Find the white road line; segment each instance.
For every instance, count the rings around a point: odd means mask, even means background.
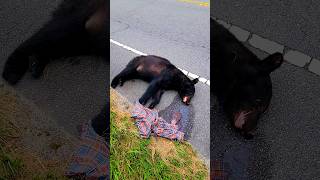
[[[115,44],[121,47],[133,52],[139,55],[148,55],[144,53],[134,49],[130,47],[120,43],[111,39],[110,38],[110,42]]]
[[[199,76],[186,70],[179,68],[178,69],[180,70],[185,74],[191,78],[193,79],[198,78],[199,78],[199,82],[200,82],[208,86],[210,86],[210,80],[208,80],[205,78]],[[132,52],[139,55],[147,55],[147,54],[130,47],[123,44],[112,39],[110,39],[110,43],[112,43],[123,48]]]

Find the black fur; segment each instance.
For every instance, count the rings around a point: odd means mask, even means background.
[[[53,13],[51,19],[38,31],[32,36],[17,47],[9,57],[5,64],[4,70],[2,76],[7,82],[13,85],[17,83],[29,69],[33,77],[36,78],[40,77],[45,67],[49,62],[51,60],[63,57],[66,57],[88,55],[102,57],[107,61],[109,57],[109,42],[109,1],[105,0],[64,0]],[[105,136],[108,143],[109,135],[109,104],[107,103],[103,110],[92,121],[92,126],[99,135]]]
[[[150,83],[146,91],[139,100],[141,104],[145,105],[150,98],[154,99],[153,100],[148,108],[154,108],[160,101],[162,95],[165,90],[177,90],[184,103],[189,104],[191,99],[194,95],[195,91],[195,87],[194,84],[198,82],[199,79],[191,80],[177,68],[166,59],[161,57],[149,55],[150,56],[140,56],[135,58],[129,62],[125,69],[121,72],[112,80],[111,85],[115,89],[120,82],[121,87],[125,81],[132,79],[140,79]]]
[[[232,124],[247,138],[252,137],[251,132],[255,127],[259,117],[267,108],[270,103],[272,95],[272,83],[269,74],[283,63],[283,56],[279,52],[271,55],[262,61],[233,36],[229,31],[212,19],[210,20],[211,28],[211,38],[212,62],[211,64],[212,80],[213,85],[212,90],[217,96]]]
[[[38,78],[42,73],[45,67],[51,59],[55,59],[63,57],[86,55],[93,55],[107,58],[108,24],[109,19],[107,17],[109,3],[105,0],[64,0],[57,9],[57,10],[53,12],[52,17],[41,29],[15,49],[6,62],[2,76],[9,83],[13,85],[17,83],[21,79],[29,68],[34,78]]]
[[[109,103],[106,103],[108,104],[104,106],[99,114],[92,119],[91,124],[96,133],[100,135],[101,136],[106,138],[107,142],[109,142],[110,136],[109,138],[110,132],[109,123],[106,122],[109,122],[109,111],[110,113],[109,107]]]

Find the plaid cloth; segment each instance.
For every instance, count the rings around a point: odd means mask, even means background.
[[[175,113],[172,118],[171,123],[167,123],[164,119],[158,116],[158,111],[156,110],[152,110],[143,106],[137,101],[134,108],[132,115],[132,118],[136,119],[135,123],[139,130],[140,135],[144,138],[148,138],[151,134],[152,132],[156,135],[162,137],[167,138],[171,140],[177,140],[182,141],[184,138],[184,133],[178,130],[178,128],[177,124],[181,117],[181,114],[178,112]]]
[[[216,160],[211,162],[211,172],[210,179],[213,180],[228,180],[229,178],[228,179],[228,174],[227,172],[229,168],[227,164],[228,163],[222,163],[224,162],[220,160]]]
[[[109,149],[106,140],[102,137],[95,133],[94,129],[91,127],[90,123],[86,123],[82,126],[81,133],[80,137],[81,141],[77,150],[73,156],[72,161],[66,174],[67,177],[79,179],[105,179],[109,177],[109,159],[108,155],[109,153]]]

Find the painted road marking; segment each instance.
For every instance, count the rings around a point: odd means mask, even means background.
[[[290,48],[277,42],[261,37],[251,32],[248,33],[250,33],[247,40],[246,40],[242,42],[247,42],[253,47],[261,50],[269,54],[276,52],[280,52],[283,53],[285,61],[296,66],[301,67],[305,69],[310,72],[312,72],[318,75],[320,75],[320,61],[315,58],[314,58],[296,50]],[[226,22],[222,20],[215,17],[211,17],[214,19],[219,23],[224,26],[228,29],[240,29],[245,31],[247,31],[243,29],[228,22]],[[237,37],[242,37],[242,31],[230,31]],[[240,38],[240,41],[246,38]]]
[[[206,85],[210,86],[210,80],[208,80],[205,78],[199,76],[195,74],[183,69],[178,67],[179,71],[180,70],[189,77],[193,79],[198,78],[199,78],[199,81]],[[147,54],[130,47],[114,40],[112,39],[110,39],[110,43],[112,43],[123,48],[132,52],[139,55],[147,55]]]
[[[118,42],[111,39],[110,38],[110,42],[115,44],[121,47],[133,52],[139,55],[148,55],[144,53],[143,53],[128,46],[122,44]]]
[[[194,4],[205,7],[209,7],[209,2],[205,2],[194,0],[178,0],[176,1],[182,2]]]

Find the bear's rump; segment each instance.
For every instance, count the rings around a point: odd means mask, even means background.
[[[154,77],[160,76],[161,72],[167,67],[163,64],[140,64],[137,68],[136,70],[140,73],[144,74],[148,74]]]

